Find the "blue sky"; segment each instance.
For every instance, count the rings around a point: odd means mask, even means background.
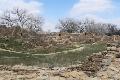
[[[4,10],[9,9],[11,9],[15,7],[18,7],[28,9],[28,11],[32,13],[41,15],[45,18],[45,22],[46,22],[44,26],[44,30],[46,31],[48,30],[55,31],[55,26],[59,19],[67,17],[72,17],[80,19],[86,18],[91,18],[99,22],[107,22],[116,24],[120,25],[120,0],[0,0],[0,15]]]
[[[44,3],[44,16],[45,16],[52,20],[59,20],[57,19],[63,17],[68,16],[69,10],[71,9],[75,2],[77,2],[77,0],[42,0],[40,1]]]

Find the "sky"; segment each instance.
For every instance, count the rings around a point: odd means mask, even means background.
[[[102,22],[117,24],[119,27],[120,23],[120,0],[0,0],[0,13],[1,15],[3,11],[15,8],[15,7],[24,8],[22,9],[27,9],[30,13],[37,14],[44,17],[45,19],[45,23],[43,27],[43,30],[48,31],[48,30],[52,31],[56,31],[55,29],[55,25],[57,24],[59,19],[70,17],[79,19],[88,18],[94,19],[95,21]]]

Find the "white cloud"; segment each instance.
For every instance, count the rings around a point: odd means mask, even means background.
[[[118,24],[116,25],[120,26],[120,18],[111,18],[109,15],[108,17],[110,18],[104,18],[108,15],[106,14],[112,14],[110,13],[115,14],[114,10],[116,10],[117,9],[118,11],[118,6],[114,5],[112,2],[112,0],[79,0],[79,2],[73,5],[72,9],[70,11],[70,16],[74,17],[78,17],[84,19],[84,18],[88,18],[93,19],[98,22],[109,23]],[[103,17],[102,13],[103,15],[105,12],[106,16],[104,15]]]
[[[39,14],[42,13],[42,6],[43,4],[36,0],[28,0],[30,1],[24,0],[0,0],[0,13],[1,13],[6,10],[12,9],[16,7],[19,8],[27,9],[30,13],[35,13]]]
[[[106,11],[113,9],[114,7],[112,4],[112,0],[79,0],[79,2],[73,5],[72,10],[71,8],[70,14],[73,16],[77,16],[85,14],[93,14]]]

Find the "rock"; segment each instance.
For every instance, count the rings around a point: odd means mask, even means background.
[[[115,55],[117,57],[115,58],[120,58],[120,53],[119,53]]]
[[[0,77],[0,80],[6,80],[2,77]]]
[[[97,75],[97,77],[103,77],[103,76],[107,78],[108,76],[106,72],[98,72]]]
[[[115,47],[107,47],[107,51],[117,51],[117,48]]]
[[[61,73],[61,77],[70,78],[70,77],[82,80],[87,80],[85,79],[89,77],[84,73],[82,71],[78,72],[77,71],[73,71],[71,72],[66,72],[62,74]]]
[[[102,80],[100,78],[96,77],[92,78],[88,80]]]
[[[119,48],[118,46],[117,51],[120,52],[120,47]]]
[[[118,70],[118,69],[114,67],[112,67],[108,68],[116,72],[119,72],[120,70]]]
[[[115,74],[113,77],[114,80],[120,80],[120,74]]]
[[[113,71],[108,69],[107,72],[108,77],[111,78],[117,73]]]
[[[108,59],[103,59],[101,64],[104,66],[109,66],[111,63],[112,59],[110,58]]]

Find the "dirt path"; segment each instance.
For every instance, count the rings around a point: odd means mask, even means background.
[[[79,48],[68,50],[60,52],[53,53],[43,54],[32,54],[35,55],[42,55],[46,56],[59,54],[61,53],[68,54],[66,53],[71,52],[80,51],[84,49],[84,47],[79,47]]]
[[[13,51],[9,50],[0,48],[0,51],[4,51],[16,53],[24,53],[22,52]]]
[[[45,56],[54,55],[62,53],[67,54],[69,52],[71,52],[80,51],[84,49],[84,47],[79,47],[79,48],[68,50],[60,52],[53,53],[43,54],[32,54],[33,56],[36,55],[41,55]],[[31,53],[26,53],[14,51],[4,49],[0,48],[0,51],[4,51],[16,53],[25,54],[29,54]]]

